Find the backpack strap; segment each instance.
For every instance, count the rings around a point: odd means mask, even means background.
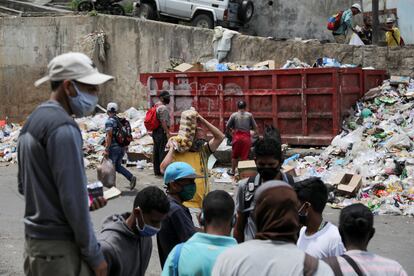
[[[261,178],[259,179],[259,183],[256,187],[255,183],[256,185],[255,181],[257,176],[250,176],[248,179],[244,188],[244,209],[249,209],[252,203],[255,191],[257,188],[261,183]]]
[[[348,255],[345,254],[340,257],[343,257],[349,264],[354,270],[358,276],[364,276],[364,274],[361,270],[357,263]]]
[[[318,268],[319,263],[318,259],[306,253],[305,252],[304,265],[303,276],[313,276],[317,270]]]
[[[343,274],[340,267],[338,260],[336,256],[332,256],[334,257],[328,257],[321,259],[330,266],[333,271],[335,276],[343,276]]]
[[[182,248],[184,244],[185,243],[181,243],[176,246],[176,249],[173,260],[173,276],[178,276],[179,274],[178,266],[181,253]]]

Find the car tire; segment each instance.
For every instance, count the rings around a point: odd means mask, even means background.
[[[251,19],[253,16],[254,10],[254,6],[252,1],[248,0],[243,0],[239,9],[238,16],[240,21],[244,23],[248,23]]]
[[[214,28],[214,23],[213,19],[210,15],[204,14],[199,14],[195,16],[191,22],[192,24],[192,26],[196,27],[212,29]]]
[[[115,15],[125,15],[125,11],[122,5],[118,4],[113,4],[112,3],[111,8],[110,14]]]
[[[155,20],[156,18],[156,12],[153,6],[149,4],[145,3],[142,3],[137,10],[136,15],[137,17],[146,19],[151,20]]]
[[[93,10],[93,5],[91,1],[83,1],[79,2],[79,3],[77,7],[77,10],[80,12],[89,12]]]

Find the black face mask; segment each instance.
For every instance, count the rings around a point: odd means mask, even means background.
[[[167,106],[170,102],[170,98],[164,98],[164,102]]]
[[[307,214],[300,214],[299,212],[298,216],[299,214],[299,223],[304,226],[307,226]]]
[[[274,168],[270,168],[264,167],[265,168],[259,167],[258,166],[257,170],[261,177],[263,181],[267,181],[275,179],[277,175],[278,175],[280,171],[279,167]]]

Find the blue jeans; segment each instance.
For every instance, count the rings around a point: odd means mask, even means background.
[[[122,160],[125,153],[125,149],[119,146],[114,146],[109,148],[109,157],[114,165],[117,172],[121,174],[130,181],[131,181],[132,177],[133,177],[132,173],[122,166]]]

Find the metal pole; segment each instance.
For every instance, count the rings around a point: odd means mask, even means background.
[[[378,44],[379,40],[379,16],[378,18],[379,10],[379,0],[372,0],[372,17],[373,35],[373,44]]]

